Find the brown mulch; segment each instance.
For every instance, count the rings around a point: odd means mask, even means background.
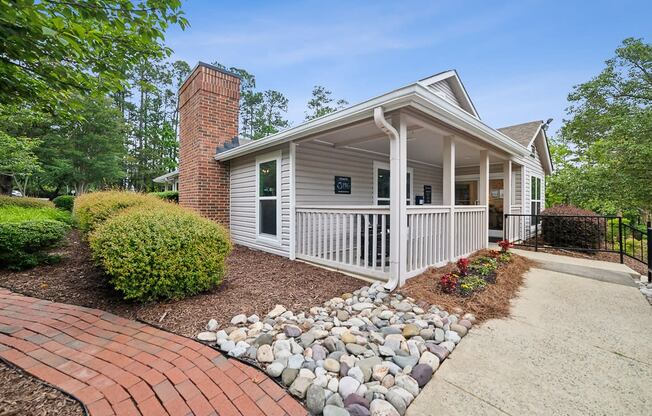
[[[33,416],[47,416],[51,415],[66,416],[80,416],[85,415],[83,408],[78,402],[69,396],[29,375],[0,361],[0,416],[20,415]]]
[[[561,255],[570,257],[579,258],[616,263],[620,263],[620,256],[618,253],[602,252],[591,253],[552,248],[539,248],[538,251],[544,252],[552,254]],[[636,272],[643,275],[647,275],[647,266],[644,264],[627,256],[624,256],[624,264]],[[517,249],[521,250],[534,251],[534,247],[518,246]]]
[[[132,319],[139,319],[184,336],[193,336],[203,329],[209,319],[214,318],[223,326],[228,326],[231,318],[239,313],[264,315],[278,303],[296,312],[304,311],[342,293],[351,292],[365,285],[364,281],[339,273],[237,245],[227,260],[227,273],[222,283],[211,291],[182,300],[143,304],[123,300],[119,294],[111,289],[103,272],[93,264],[89,250],[77,232],[72,231],[65,245],[56,251],[62,258],[61,262],[23,271],[0,270],[0,285],[16,292],[44,299],[101,309]]]
[[[509,263],[500,267],[497,272],[496,283],[487,285],[485,289],[466,297],[443,293],[438,286],[439,277],[458,268],[452,263],[440,268],[431,268],[422,274],[408,280],[406,284],[399,289],[400,293],[431,305],[435,305],[448,311],[460,311],[464,313],[473,313],[479,322],[491,319],[507,317],[510,313],[511,301],[517,294],[523,282],[525,273],[536,263],[530,260],[512,253],[512,259]],[[488,254],[487,250],[483,250],[470,257],[471,259]]]

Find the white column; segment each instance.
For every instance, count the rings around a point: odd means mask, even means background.
[[[405,282],[407,271],[407,240],[408,236],[407,213],[407,204],[406,200],[407,190],[407,123],[405,115],[401,114],[399,118],[399,149],[398,174],[399,180],[398,189],[398,193],[394,194],[390,194],[391,199],[397,199],[399,207],[399,250],[399,286]],[[394,175],[393,172],[390,177]]]
[[[398,140],[394,139],[390,139],[390,229],[390,271],[390,281],[393,276],[397,277],[398,286],[400,286],[400,254],[401,250],[400,237],[401,222],[400,217],[400,198],[396,198],[400,191],[400,176],[398,173],[400,169],[400,148]],[[377,182],[377,177],[372,179]]]
[[[443,142],[443,204],[450,207],[449,226],[449,233],[446,243],[448,246],[448,255],[450,261],[455,257],[454,247],[455,241],[455,229],[454,231],[455,217],[454,207],[455,201],[455,140],[454,136],[445,136]]]
[[[511,213],[512,182],[512,164],[511,160],[504,161],[503,170],[503,214],[507,214]],[[511,234],[506,236],[505,231],[507,225],[504,221],[503,226],[503,230],[504,238],[510,240],[513,230],[507,230]],[[511,226],[514,226],[515,222],[512,222]]]
[[[480,153],[480,168],[479,177],[478,196],[479,204],[485,206],[485,211],[483,225],[482,235],[485,247],[488,247],[489,241],[488,236],[489,218],[488,220],[489,212],[488,204],[489,200],[489,152],[483,149]]]

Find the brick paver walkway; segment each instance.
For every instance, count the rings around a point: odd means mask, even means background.
[[[268,415],[307,415],[304,408],[263,373],[237,361],[228,359],[213,349],[195,341],[163,331],[147,325],[98,310],[22,296],[0,287],[0,356],[29,373],[69,393],[84,403],[92,416],[115,415]]]

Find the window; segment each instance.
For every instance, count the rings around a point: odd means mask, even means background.
[[[531,205],[531,223],[534,224],[535,220],[535,215],[539,215],[541,210],[541,178],[533,176],[531,178],[531,191],[530,195]]]
[[[256,209],[257,213],[256,222],[257,233],[259,237],[272,239],[278,241],[278,234],[280,207],[279,189],[280,185],[280,171],[279,171],[281,155],[277,152],[257,159],[256,168],[256,179],[257,183],[256,194]]]
[[[390,174],[389,165],[381,162],[374,162],[374,175],[376,179],[374,189],[375,193],[374,198],[376,205],[390,205]],[[413,169],[408,167],[406,182],[406,201],[407,205],[411,205],[412,193],[412,185]]]

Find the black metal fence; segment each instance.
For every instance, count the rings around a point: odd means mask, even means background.
[[[505,214],[503,229],[504,238],[508,240],[517,246],[532,247],[536,251],[540,248],[553,248],[586,252],[604,252],[617,253],[620,257],[620,262],[624,263],[625,255],[648,266],[648,281],[652,283],[652,226],[648,222],[646,227],[629,225],[622,217],[612,216],[550,215]]]

